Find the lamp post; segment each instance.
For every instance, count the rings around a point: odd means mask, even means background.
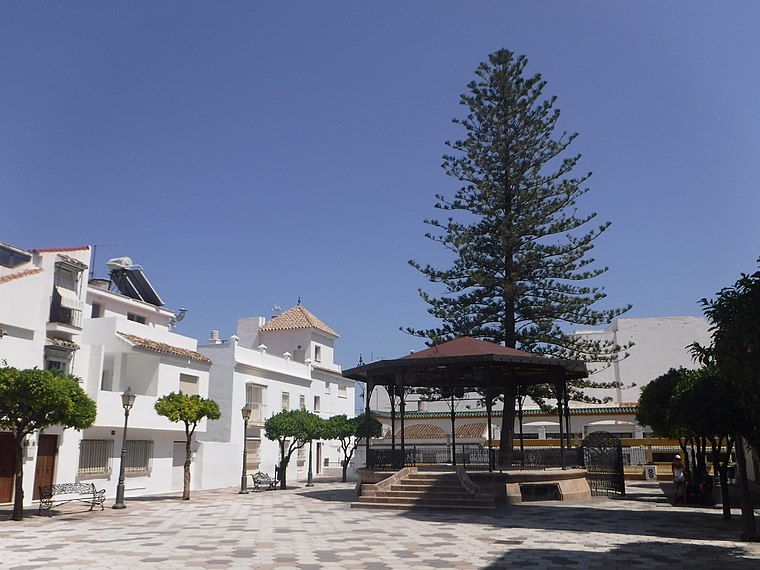
[[[242,466],[242,472],[240,489],[239,494],[248,494],[247,485],[247,428],[248,422],[251,416],[252,409],[249,405],[245,405],[241,410],[242,417],[244,422],[243,439]]]
[[[307,482],[306,487],[313,487],[312,460],[312,444],[313,440],[309,439],[309,458],[308,463],[309,461],[308,471]]]
[[[127,507],[124,503],[125,479],[125,471],[127,435],[128,419],[131,408],[133,407],[136,396],[131,393],[131,386],[121,396],[122,404],[124,411],[124,423],[122,447],[120,461],[120,468],[116,494],[116,501],[112,508],[115,509],[123,509]]]

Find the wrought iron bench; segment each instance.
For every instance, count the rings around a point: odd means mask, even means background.
[[[90,511],[97,505],[101,506],[101,510],[104,510],[105,490],[96,490],[94,483],[61,483],[43,486],[39,486],[39,505],[38,514],[41,514],[43,510],[47,511],[49,517],[52,506],[77,501],[90,505]]]
[[[253,491],[255,492],[263,490],[275,490],[278,480],[272,477],[265,473],[261,472],[257,472],[253,477]]]

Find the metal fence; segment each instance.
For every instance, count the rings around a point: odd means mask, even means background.
[[[476,444],[456,445],[454,458],[452,458],[452,446],[420,445],[405,446],[403,454],[401,448],[370,448],[366,466],[373,469],[399,469],[405,466],[434,465],[459,465],[468,470],[478,470],[499,469],[498,458],[499,449],[492,449]],[[571,467],[580,465],[579,449],[575,448],[565,448],[563,461],[563,453],[559,446],[553,447],[544,446],[523,449],[513,449],[511,469],[535,469],[564,466]]]

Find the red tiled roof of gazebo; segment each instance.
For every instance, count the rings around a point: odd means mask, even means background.
[[[516,349],[507,347],[491,342],[477,339],[470,337],[460,337],[402,357],[402,359],[430,358],[441,357],[471,356],[486,355],[492,354],[497,355],[525,357],[534,357],[534,354]]]

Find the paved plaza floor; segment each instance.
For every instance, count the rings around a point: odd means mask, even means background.
[[[106,509],[89,512],[76,504],[61,506],[50,519],[31,510],[22,523],[9,520],[10,507],[0,507],[0,568],[10,570],[95,568],[112,569],[154,568],[211,569],[215,568],[300,569],[535,568],[617,569],[621,568],[760,569],[760,544],[738,542],[741,522],[738,509],[732,521],[722,521],[720,508],[672,507],[658,483],[628,482],[628,495],[621,499],[594,498],[582,503],[541,502],[506,507],[489,513],[393,511],[352,509],[353,484],[319,482],[313,487],[295,486],[285,491],[272,491],[238,495],[235,489],[193,492],[189,502],[179,500],[179,496],[127,497],[125,510]]]

